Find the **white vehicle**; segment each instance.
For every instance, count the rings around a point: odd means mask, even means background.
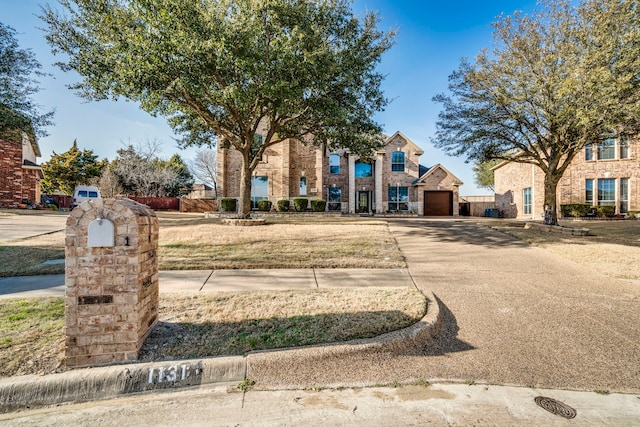
[[[72,198],[72,202],[70,207],[70,211],[71,210],[83,202],[88,200],[101,198],[98,188],[94,186],[79,185],[75,187]]]

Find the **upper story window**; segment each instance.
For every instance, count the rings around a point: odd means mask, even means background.
[[[609,138],[598,144],[598,160],[608,160],[615,159],[615,138]]]
[[[359,161],[355,163],[355,177],[358,178],[370,177],[373,176],[372,170],[372,166],[370,163],[360,162]]]
[[[630,156],[630,147],[629,142],[626,136],[621,136],[619,140],[620,141],[619,152],[619,158],[622,159],[628,159]]]
[[[593,144],[591,143],[589,143],[585,145],[585,159],[586,161],[590,161],[594,160],[593,151]]]
[[[404,172],[405,168],[405,153],[400,151],[397,151],[392,153],[391,160],[391,168],[392,172]]]
[[[332,174],[339,174],[340,172],[340,155],[338,154],[331,154],[329,157],[329,172]]]

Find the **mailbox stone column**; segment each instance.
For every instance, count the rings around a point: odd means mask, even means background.
[[[66,226],[65,252],[66,256],[65,278],[66,290],[65,312],[66,324],[66,366],[73,367],[101,365],[137,359],[139,351],[145,338],[157,321],[158,313],[158,221],[154,212],[147,207],[129,199],[97,199],[82,203],[70,213]]]

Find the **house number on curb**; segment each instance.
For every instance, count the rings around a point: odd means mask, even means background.
[[[179,380],[186,380],[190,373],[189,371],[190,365],[184,364],[179,366],[175,365],[167,367],[149,368],[148,384],[159,384],[165,382],[175,382]],[[196,368],[195,373],[196,377],[200,373],[200,369]]]

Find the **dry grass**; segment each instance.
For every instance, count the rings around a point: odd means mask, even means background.
[[[369,289],[332,290],[198,293],[162,298],[160,310],[160,323],[146,341],[142,350],[141,360],[180,359],[222,355],[240,355],[253,350],[291,347],[372,337],[409,326],[424,316],[427,307],[425,297],[415,289]]]
[[[543,248],[608,276],[623,279],[640,280],[640,268],[638,268],[638,259],[640,259],[640,221],[635,220],[615,221],[561,221],[560,225],[571,227],[588,228],[590,231],[588,236],[573,236],[557,233],[541,231],[533,228],[524,230],[524,223],[519,221],[505,220],[496,220],[483,223],[534,245]]]
[[[28,239],[24,239],[8,242],[0,243],[0,277],[23,276],[49,274],[64,274],[64,264],[58,264],[48,265],[42,264],[44,261],[64,258],[64,231],[54,233],[40,236]]]
[[[159,270],[241,269],[275,268],[396,268],[406,266],[386,223],[382,221],[363,220],[359,218],[307,218],[287,220],[273,218],[266,226],[252,227],[235,227],[221,224],[220,220],[206,219],[199,215],[188,215],[172,213],[159,213],[160,225],[159,252]],[[43,265],[43,261],[64,258],[64,231],[0,244],[0,277],[65,273],[63,264]]]
[[[368,289],[207,293],[161,295],[159,313],[160,322],[147,339],[141,353],[140,361],[195,358],[219,355],[240,355],[252,350],[298,346],[333,342],[370,337],[409,326],[426,314],[426,298],[415,289]],[[64,311],[63,298],[28,298],[0,301],[0,376],[43,374],[62,371]]]
[[[267,225],[255,227],[234,227],[217,222],[199,223],[192,221],[186,224],[161,227],[159,248],[160,270],[197,269],[275,268],[388,268],[405,267],[404,262],[386,223],[378,221],[343,221],[338,219],[330,221],[298,221],[290,222],[270,220]]]

